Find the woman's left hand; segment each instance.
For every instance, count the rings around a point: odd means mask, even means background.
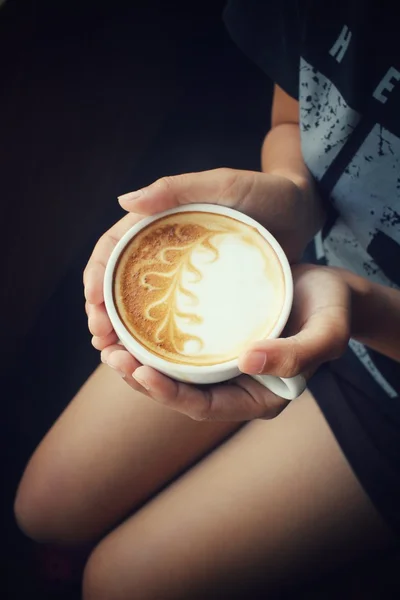
[[[292,312],[283,337],[256,342],[239,357],[239,367],[244,374],[269,374],[287,378],[301,373],[308,379],[323,362],[337,358],[345,351],[350,337],[351,313],[351,290],[339,270],[311,265],[297,265],[293,267],[294,289],[294,300]],[[287,401],[277,396],[247,375],[242,375],[228,382],[209,386],[195,386],[177,382],[146,366],[138,366],[134,358],[119,347],[111,361],[114,367],[125,374],[127,383],[138,390],[138,382],[149,397],[196,420],[244,421],[259,418],[273,418],[287,405]],[[111,359],[108,352],[107,363]]]

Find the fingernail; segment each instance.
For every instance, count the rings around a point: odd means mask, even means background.
[[[134,374],[133,372],[132,376],[142,387],[148,391],[150,390],[150,386],[149,386],[148,382],[143,379]]]
[[[106,362],[107,365],[112,369],[120,376],[123,378],[126,378],[126,374],[122,371],[120,370],[109,362]]]
[[[251,351],[246,353],[244,361],[246,372],[254,374],[259,374],[263,372],[267,361],[267,357],[265,352],[259,351]]]
[[[119,202],[120,201],[129,201],[127,202],[133,201],[137,199],[143,194],[143,190],[141,189],[139,190],[130,192],[122,195],[118,197]]]
[[[100,358],[102,363],[107,365],[107,355],[111,354],[110,353],[106,351],[106,353],[103,349],[100,354]]]

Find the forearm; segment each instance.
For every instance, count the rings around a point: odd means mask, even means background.
[[[292,181],[300,190],[302,195],[301,206],[296,208],[299,226],[303,231],[304,236],[307,242],[321,229],[325,219],[325,212],[313,177],[304,162],[301,150],[299,123],[282,123],[273,127],[266,137],[262,149],[262,170],[266,173],[282,176]]]
[[[371,282],[348,271],[341,271],[352,292],[352,318],[351,331],[352,337],[369,347],[395,360],[400,362],[400,291]]]

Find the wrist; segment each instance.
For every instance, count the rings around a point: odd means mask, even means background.
[[[345,269],[335,268],[338,271],[349,287],[351,300],[351,337],[362,340],[367,336],[368,332],[371,327],[371,317],[374,318],[371,314],[371,306],[373,305],[375,293],[372,282]]]
[[[350,287],[352,294],[352,328],[351,335],[360,342],[382,354],[400,362],[400,348],[399,344],[400,334],[400,292],[395,289],[372,282],[352,274],[346,276],[350,282]]]
[[[300,173],[284,167],[279,167],[268,171],[268,174],[274,175],[278,176],[283,177],[288,180],[295,184],[304,198],[305,199],[309,198],[313,194],[315,193],[315,184],[312,176],[304,173]]]

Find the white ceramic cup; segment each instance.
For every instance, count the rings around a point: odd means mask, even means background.
[[[177,380],[193,384],[211,384],[225,381],[241,375],[237,359],[222,363],[206,366],[172,363],[152,353],[148,350],[131,335],[121,320],[115,306],[113,289],[114,281],[114,272],[119,258],[125,247],[136,234],[151,223],[170,214],[191,211],[213,213],[233,218],[256,229],[273,249],[278,257],[281,264],[284,276],[286,295],[278,321],[268,337],[273,339],[279,337],[285,327],[291,310],[293,299],[293,283],[290,266],[284,251],[274,237],[263,227],[253,219],[235,210],[222,206],[210,204],[192,204],[168,210],[151,217],[145,218],[133,226],[120,240],[115,247],[107,263],[104,281],[104,297],[106,309],[115,331],[124,347],[143,365],[150,366],[167,375]],[[290,378],[283,378],[267,375],[254,375],[255,379],[277,395],[289,400],[296,398],[304,391],[306,384],[304,377],[300,375]]]

